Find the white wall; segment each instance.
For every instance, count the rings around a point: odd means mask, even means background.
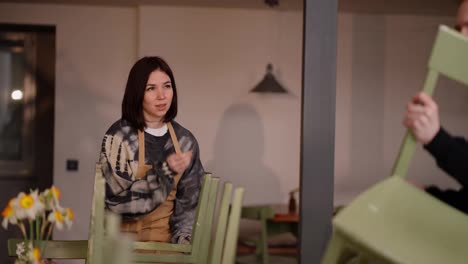
[[[70,231],[56,232],[55,237],[59,239],[87,239],[94,170],[94,164],[97,159],[102,136],[109,125],[120,116],[120,104],[128,72],[136,57],[136,9],[130,8],[72,6],[63,5],[0,4],[0,22],[55,25],[57,30],[56,35],[57,60],[56,69],[56,95],[54,161],[54,182],[62,191],[62,205],[71,207],[77,213],[74,225]],[[66,158],[74,158],[80,161],[79,172],[66,172],[65,167]]]
[[[205,169],[213,172],[224,179],[246,187],[245,204],[274,203],[286,203],[288,192],[299,185],[300,104],[301,92],[302,46],[302,13],[298,11],[281,11],[213,8],[194,8],[141,6],[139,15],[140,34],[139,55],[162,55],[174,70],[180,101],[178,120],[195,134],[200,144]],[[252,94],[248,91],[263,79],[268,62],[273,63],[275,76],[289,91],[290,95],[262,95]]]

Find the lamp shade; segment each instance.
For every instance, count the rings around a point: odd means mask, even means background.
[[[267,67],[267,71],[264,77],[261,82],[254,87],[250,92],[259,93],[287,93],[287,91],[276,79],[273,74],[273,68],[272,64],[268,64]]]

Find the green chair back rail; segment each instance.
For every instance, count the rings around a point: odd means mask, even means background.
[[[207,255],[202,251],[207,249],[210,241],[210,237],[212,221],[210,217],[210,211],[212,216],[216,202],[216,198],[219,182],[219,178],[212,177],[209,173],[203,179],[202,187],[200,195],[200,199],[196,214],[196,218],[193,229],[192,241],[190,245],[185,245],[168,243],[150,242],[136,242],[134,245],[134,249],[141,250],[153,250],[164,251],[168,253],[160,254],[136,253],[135,252],[133,260],[136,263],[156,263],[160,262],[173,263],[207,263]],[[183,254],[176,254],[178,253],[185,253]]]
[[[393,170],[392,176],[380,182],[364,192],[336,215],[333,221],[333,233],[322,261],[323,264],[346,263],[369,263],[435,264],[446,263],[457,264],[468,263],[468,216],[461,212],[449,206],[421,190],[408,183],[405,179],[416,146],[416,142],[412,134],[407,131]],[[441,74],[468,85],[468,40],[457,32],[445,26],[440,26],[428,65],[428,71],[423,90],[431,96],[436,85],[438,76]]]
[[[43,257],[55,259],[86,259],[87,255],[88,240],[77,240],[73,241],[61,240],[52,240],[50,241],[46,241],[44,247],[44,252]],[[8,239],[8,252],[9,256],[16,256],[16,245],[24,241],[25,240],[19,239]],[[42,246],[43,241],[38,244]]]
[[[172,263],[223,264],[234,264],[237,242],[237,240],[244,189],[240,188],[233,189],[232,183],[225,183],[221,196],[222,198],[218,207],[217,221],[215,225],[215,234],[213,240],[211,235],[213,224],[218,191],[219,179],[206,175],[202,189],[202,194],[200,200],[201,204],[197,213],[197,221],[194,227],[191,245],[183,245],[163,243],[147,242],[134,242],[134,249],[140,249],[164,251],[164,254],[155,254],[135,253],[133,259],[134,263]],[[172,253],[185,253],[176,255]]]

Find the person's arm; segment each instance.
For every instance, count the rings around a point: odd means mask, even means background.
[[[122,138],[110,134],[106,134],[103,139],[101,148],[100,161],[102,172],[106,182],[106,206],[109,200],[111,205],[113,200],[131,187],[132,183],[132,175],[133,173],[128,163],[127,154]]]
[[[199,148],[196,139],[191,135],[191,146],[187,147],[182,144],[181,147],[184,152],[192,151],[192,158],[187,168],[183,174],[177,186],[177,193],[174,205],[174,211],[170,221],[171,230],[173,243],[186,243],[190,242],[199,197],[201,186],[201,181],[204,170],[200,160]]]
[[[468,186],[468,142],[464,138],[451,136],[449,133],[442,128],[440,129],[432,141],[425,145],[424,148],[431,153],[431,155],[435,158],[437,163],[440,168],[453,177],[464,187]]]
[[[449,134],[440,126],[438,105],[430,96],[423,92],[419,92],[408,104],[405,116],[404,124],[413,134],[417,141],[423,144],[426,149],[434,156],[439,167],[458,181],[464,186],[468,186],[468,144],[465,139],[457,137],[453,137]]]
[[[122,139],[120,135],[107,134],[103,139],[100,160],[103,175],[106,181],[105,200],[106,208],[127,218],[133,218],[149,212],[159,205],[162,201],[160,195],[153,194],[161,192],[160,184],[157,181],[157,177],[151,172],[148,176],[138,180],[134,180],[134,174],[136,174],[136,167],[132,166],[133,160],[129,158],[135,155],[134,150],[137,150],[136,142],[130,142]],[[159,199],[155,199],[154,197],[159,197]]]

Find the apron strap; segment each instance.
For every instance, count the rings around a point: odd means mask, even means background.
[[[138,138],[139,152],[138,154],[139,156],[137,172],[135,179],[139,179],[143,178],[148,170],[152,169],[152,167],[154,166],[145,164],[145,139],[144,132],[140,130],[138,130]]]
[[[145,138],[144,133],[142,130],[138,130],[138,145],[139,151],[138,156],[139,160],[139,164],[143,165],[144,163],[145,165]]]
[[[173,127],[171,123],[169,121],[167,124],[170,134],[175,150],[177,154],[181,154],[182,152],[176,135]],[[174,179],[175,185],[174,187],[175,189],[183,173],[180,173],[176,175],[175,174]]]
[[[170,133],[171,139],[173,143],[175,150],[177,154],[181,154],[182,152],[180,148],[180,146],[176,135],[173,127],[171,123],[169,123],[171,122],[167,123],[168,128]]]

